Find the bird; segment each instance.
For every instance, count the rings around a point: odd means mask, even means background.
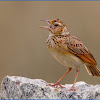
[[[60,83],[60,82],[72,69],[73,68],[77,69],[76,70],[76,74],[72,87],[68,90],[71,91],[76,91],[75,87],[75,83],[78,76],[80,70],[80,66],[82,65],[85,66],[86,69],[89,75],[91,75],[95,76],[100,77],[100,70],[96,67],[97,63],[95,59],[92,54],[82,42],[75,36],[70,34],[68,30],[66,25],[61,20],[57,19],[52,19],[54,20],[40,20],[45,22],[50,26],[41,26],[39,27],[45,29],[49,31],[49,35],[47,41],[46,40],[47,46],[47,47],[49,50],[51,54],[58,62],[67,67],[68,67],[68,71],[54,84],[48,84],[51,86],[57,86],[55,87],[61,86],[59,87],[64,88]]]

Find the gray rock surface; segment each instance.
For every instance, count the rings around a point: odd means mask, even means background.
[[[100,85],[91,85],[87,84],[84,82],[77,82],[75,85],[75,87],[78,89],[75,91],[68,91],[68,89],[70,89],[72,85],[73,84],[66,84],[62,86],[66,87],[62,89],[59,87],[58,88],[52,87],[47,85],[49,84],[45,81],[41,79],[31,79],[23,77],[13,76],[7,76],[3,78],[1,86],[1,95],[2,99],[100,99]]]

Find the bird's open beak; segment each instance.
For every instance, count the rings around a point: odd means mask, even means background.
[[[40,26],[40,28],[43,28],[49,30],[50,32],[52,28],[49,27],[51,26]],[[46,22],[47,24],[51,25],[49,20],[40,20]]]

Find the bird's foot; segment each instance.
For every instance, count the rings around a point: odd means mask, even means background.
[[[62,86],[61,86],[60,82],[56,82],[55,84],[47,84],[50,86],[56,86],[56,89],[59,85],[61,88],[66,88]]]
[[[75,91],[77,90],[73,87],[75,86],[72,86],[71,89],[67,90],[70,91]]]

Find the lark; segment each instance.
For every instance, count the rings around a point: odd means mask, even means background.
[[[76,68],[76,74],[75,79],[73,83],[73,85],[70,90],[70,91],[74,91],[76,90],[75,88],[75,84],[78,74],[80,70],[80,66],[83,65],[84,65],[89,75],[97,76],[100,77],[100,71],[96,66],[97,64],[95,59],[91,53],[87,48],[78,38],[74,36],[69,33],[67,27],[63,22],[58,19],[54,19],[56,20],[41,20],[49,24],[49,26],[42,26],[41,28],[47,29],[49,31],[49,35],[47,41],[47,46],[50,52],[55,59],[60,63],[69,68],[69,70],[54,84],[48,84],[51,86],[57,86],[55,87],[60,86],[62,89],[63,87],[62,85],[61,87],[60,81],[73,69],[71,68]]]

